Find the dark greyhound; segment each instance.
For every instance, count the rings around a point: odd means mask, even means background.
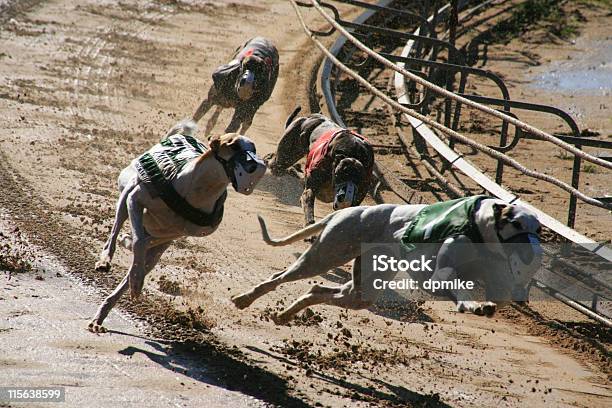
[[[305,186],[301,201],[305,216],[305,226],[314,223],[314,204],[315,198],[327,203],[332,202],[334,210],[359,205],[365,197],[370,185],[374,163],[374,155],[372,146],[363,136],[342,127],[323,115],[317,114],[296,118],[301,109],[297,107],[287,120],[284,134],[278,146],[277,151],[269,163],[273,175],[281,175],[291,166],[306,155]]]
[[[232,119],[225,132],[231,133],[239,131],[243,135],[251,125],[254,115],[264,102],[270,98],[276,83],[279,72],[279,57],[277,49],[271,41],[262,37],[255,37],[237,49],[233,57],[232,61],[217,68],[212,74],[213,84],[209,90],[207,98],[202,101],[193,116],[193,121],[198,122],[212,106],[216,104],[216,108],[205,129],[205,135],[209,136],[223,108],[235,108]]]

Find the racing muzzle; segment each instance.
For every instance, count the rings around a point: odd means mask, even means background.
[[[504,240],[499,239],[508,258],[510,269],[515,279],[525,284],[527,284],[531,278],[537,271],[541,264],[543,252],[538,235],[533,233],[522,233]]]
[[[357,187],[354,183],[349,181],[350,182],[341,183],[335,186],[334,187],[334,196],[333,209],[336,210],[347,208],[352,206],[357,196]]]
[[[246,70],[239,79],[236,85],[236,91],[239,98],[243,101],[249,100],[253,96],[255,88],[255,74],[250,70]]]
[[[262,178],[266,171],[266,166],[264,161],[258,157],[254,151],[241,151],[236,153],[231,160],[233,163],[233,170],[232,185],[237,192],[246,195],[250,195],[261,178]]]

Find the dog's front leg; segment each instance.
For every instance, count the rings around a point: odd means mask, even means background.
[[[478,254],[474,246],[467,236],[460,236],[455,238],[448,238],[443,244],[437,254],[436,268],[430,279],[432,282],[453,281],[461,278],[458,271],[462,265],[478,259]],[[458,312],[470,312],[479,315],[484,315],[489,316],[495,313],[496,305],[491,302],[481,302],[473,300],[475,296],[473,290],[459,288],[447,291],[448,295],[455,300]]]
[[[241,125],[240,134],[245,135],[249,128],[251,127],[252,123],[252,118],[249,120],[243,121]]]
[[[256,112],[256,107],[252,106],[249,102],[245,102],[238,106],[235,110],[230,123],[225,130],[226,133],[232,133],[236,132],[240,129],[242,135],[248,130],[253,120],[253,118]]]
[[[315,222],[314,214],[315,196],[313,190],[309,187],[307,185],[301,197],[301,204],[304,212],[305,220],[304,226],[307,226]]]

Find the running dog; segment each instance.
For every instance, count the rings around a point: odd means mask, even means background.
[[[277,49],[271,41],[262,37],[255,37],[237,49],[232,60],[228,63],[218,67],[212,74],[213,83],[208,93],[207,98],[202,101],[193,116],[193,121],[198,122],[212,106],[216,105],[216,108],[208,122],[205,131],[205,137],[210,134],[223,108],[235,108],[230,124],[226,128],[226,133],[236,132],[240,127],[240,133],[244,134],[249,128],[255,114],[262,104],[270,98],[276,83],[279,72],[279,57]]]
[[[432,282],[448,282],[458,278],[481,280],[485,285],[487,300],[515,300],[519,296],[525,296],[527,285],[541,264],[542,249],[539,242],[540,224],[532,212],[521,205],[509,205],[500,200],[485,196],[475,196],[431,205],[394,205],[388,204],[348,208],[332,213],[323,219],[285,238],[276,240],[269,237],[264,221],[259,217],[264,241],[273,246],[287,245],[320,232],[314,243],[286,270],[273,275],[247,292],[231,299],[240,310],[246,308],[259,298],[284,283],[311,278],[353,260],[352,280],[339,287],[314,285],[312,289],[275,317],[277,324],[286,322],[302,309],[317,304],[328,304],[351,309],[365,309],[377,300],[381,292],[374,284],[375,279],[390,280],[398,273],[390,270],[375,273],[362,272],[362,265],[368,265],[373,256],[382,254],[394,244],[401,243],[408,250],[405,260],[419,259],[427,250],[430,255],[437,255],[433,272],[430,276]],[[475,294],[465,288],[450,293],[456,302],[458,311],[467,311],[480,315],[492,315],[496,309],[496,303],[474,301]],[[364,243],[376,243],[372,250],[362,249]],[[419,249],[419,243],[429,243],[426,250]],[[362,258],[368,263],[361,264]],[[422,275],[416,279],[425,279]]]
[[[177,124],[161,142],[136,159],[120,173],[118,180],[120,194],[117,204],[114,225],[95,266],[96,271],[109,271],[122,225],[129,218],[131,226],[131,237],[119,239],[121,244],[133,252],[133,260],[128,272],[114,291],[106,298],[89,325],[89,330],[93,332],[105,332],[102,323],[119,298],[129,287],[131,298],[137,298],[141,293],[145,277],[154,267],[173,240],[185,236],[207,236],[214,232],[222,221],[227,186],[231,183],[236,191],[246,195],[250,194],[266,170],[265,163],[257,157],[254,143],[247,137],[236,134],[227,134],[221,137],[212,138],[208,147],[195,138],[196,124],[191,122]]]
[[[273,175],[282,175],[291,166],[306,155],[307,157],[304,175],[305,187],[300,201],[305,215],[305,225],[314,224],[314,206],[315,198],[327,203],[332,202],[334,210],[360,205],[370,187],[374,162],[374,154],[372,146],[363,136],[343,128],[322,114],[313,114],[295,119],[301,108],[297,107],[287,119],[284,132],[275,154],[268,164]]]

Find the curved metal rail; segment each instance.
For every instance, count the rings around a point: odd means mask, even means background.
[[[419,120],[406,114],[408,120],[421,137],[453,166],[459,169],[492,194],[509,203],[519,203],[534,210],[543,224],[570,241],[580,245],[594,256],[599,256],[612,263],[612,250],[589,239],[562,224],[555,219],[526,203],[521,201],[519,197],[503,188],[458,154],[438,137],[429,127]],[[546,277],[537,277],[532,284],[548,293],[555,298],[608,326],[612,325],[608,317],[612,316],[597,307],[603,299],[612,302],[610,298],[588,288],[580,288],[591,292],[592,302],[589,306],[579,302],[570,296],[546,284]],[[332,118],[340,124],[346,126],[335,106],[335,96],[330,84],[333,62],[326,57],[321,73],[321,85],[328,109]],[[392,0],[384,0],[362,14],[350,26],[354,28],[372,27],[367,25],[359,25],[380,11],[387,10],[386,6],[392,3]],[[426,37],[419,36],[420,28],[410,35],[401,38],[410,38],[400,57],[395,57],[395,61],[398,65],[416,61],[408,57],[416,41]],[[411,104],[407,97],[408,93],[405,78],[396,72],[394,81],[399,102],[403,104]],[[501,85],[503,99],[488,98],[481,101],[502,105],[508,112],[512,104],[516,108],[528,108],[523,102],[511,101]],[[331,54],[338,55],[347,42],[347,38],[340,36],[330,49]],[[560,116],[565,119],[566,113],[555,108],[539,105],[540,110]],[[565,120],[571,128],[576,138],[580,136],[570,116],[570,121]],[[449,4],[436,12],[438,16],[443,15],[449,8]],[[423,65],[436,66],[435,61],[419,60]],[[519,133],[512,143],[516,144],[519,138],[526,136]],[[455,69],[454,64],[445,64],[444,68]],[[597,281],[609,290],[608,282]],[[464,5],[466,1],[460,1],[460,8]],[[473,98],[472,94],[463,96]],[[491,79],[491,75],[482,75]],[[547,269],[544,273],[553,273]],[[433,17],[429,19],[433,25]],[[549,256],[554,254],[548,250]]]

